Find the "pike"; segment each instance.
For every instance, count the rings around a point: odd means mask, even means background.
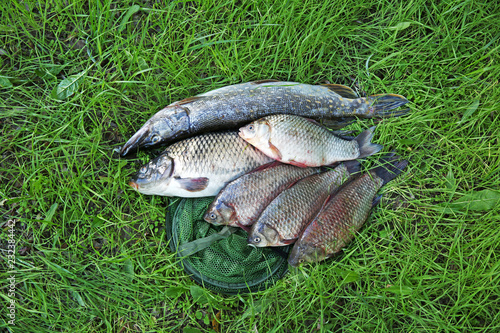
[[[407,165],[408,161],[397,161],[398,156],[390,155],[386,160],[389,165],[379,167],[343,185],[325,204],[324,208],[304,230],[295,244],[289,256],[288,261],[291,266],[296,266],[304,262],[317,262],[333,256],[352,240],[357,232],[368,218],[371,209],[381,198],[376,196],[379,189],[398,175]]]
[[[318,120],[343,120],[354,117],[372,118],[376,117],[381,118],[399,116],[407,113],[409,109],[390,111],[407,103],[407,99],[401,95],[391,94],[384,94],[360,97],[349,87],[334,84],[318,85],[312,85],[293,82],[282,82],[274,80],[262,80],[227,86],[172,103],[156,113],[126,142],[121,151],[121,155],[125,156],[132,150],[142,147],[147,147],[180,139],[204,132],[238,128],[254,120],[273,114],[294,114]]]

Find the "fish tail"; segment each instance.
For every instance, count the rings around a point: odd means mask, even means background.
[[[374,169],[373,172],[376,176],[380,177],[383,181],[382,186],[386,184],[395,178],[405,169],[408,164],[408,160],[398,160],[401,158],[393,153],[391,153],[379,159],[386,164],[381,166]]]
[[[359,154],[358,158],[363,158],[374,154],[380,151],[383,147],[382,145],[376,144],[370,142],[373,136],[374,132],[376,126],[374,126],[364,131],[355,138],[354,140],[358,142],[359,148]]]
[[[343,163],[350,175],[357,173],[361,170],[361,164],[359,161],[355,160],[350,160],[352,161],[347,161],[343,162]]]
[[[407,108],[402,110],[398,110],[390,111],[401,106],[409,102],[405,97],[400,95],[394,94],[378,94],[376,95],[372,95],[366,98],[366,100],[372,103],[369,109],[370,115],[376,117],[396,117],[401,116],[407,113],[411,109]]]

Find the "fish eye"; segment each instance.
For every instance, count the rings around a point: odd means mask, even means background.
[[[146,165],[144,166],[142,166],[139,171],[141,173],[145,173],[147,170],[148,169]]]
[[[303,263],[304,261],[304,259],[299,259],[298,261],[299,263]]]
[[[215,220],[216,218],[216,214],[214,213],[210,213],[209,216],[210,219]]]
[[[256,237],[252,240],[256,243],[259,243],[261,241],[260,237]]]
[[[254,126],[252,125],[248,125],[247,129],[248,127],[248,130],[253,131],[254,130]]]
[[[154,145],[156,143],[160,140],[160,136],[158,135],[153,135],[151,139],[151,141]]]

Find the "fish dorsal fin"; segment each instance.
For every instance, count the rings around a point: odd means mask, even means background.
[[[335,92],[344,98],[355,99],[359,97],[355,91],[354,91],[349,87],[343,85],[335,84],[325,84],[321,85],[324,86],[331,90]]]
[[[273,79],[264,79],[262,80],[258,80],[250,82],[253,84],[261,84],[275,82],[280,82],[280,81]]]
[[[204,97],[202,96],[194,96],[192,97],[186,98],[181,100],[174,103],[172,104],[177,105],[183,105],[191,103],[200,99]]]

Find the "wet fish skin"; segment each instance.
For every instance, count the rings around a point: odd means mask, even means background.
[[[336,119],[343,119],[354,116],[361,117],[381,117],[398,116],[406,113],[408,109],[397,111],[389,111],[409,102],[403,96],[392,94],[369,96],[365,98],[359,98],[353,90],[347,87],[338,85],[312,85],[293,82],[283,82],[272,80],[262,80],[223,87],[212,91],[172,103],[158,112],[145,123],[127,142],[120,151],[122,156],[127,155],[130,151],[140,147],[146,147],[181,139],[198,133],[226,129],[237,128],[249,122],[271,114],[295,114],[319,120]]]
[[[343,185],[334,196],[329,199],[322,210],[304,230],[295,244],[289,256],[288,261],[291,266],[296,266],[305,262],[317,262],[332,256],[339,251],[352,240],[357,232],[368,218],[371,208],[381,197],[376,198],[377,191],[388,182],[396,177],[407,166],[407,161],[396,161],[397,157],[392,156],[388,166],[379,167]]]
[[[310,176],[299,181],[292,187],[284,191],[271,202],[262,213],[259,218],[253,225],[250,231],[248,239],[248,243],[257,247],[276,246],[283,246],[293,243],[298,237],[303,228],[314,218],[319,211],[330,194],[337,189],[344,180],[351,175],[346,164],[341,164],[337,168],[323,173]],[[359,163],[353,161],[354,168],[359,168]]]
[[[303,178],[320,172],[320,168],[299,168],[291,165],[274,162],[273,163],[260,167],[252,172],[244,175],[234,180],[226,185],[217,196],[204,215],[204,220],[215,225],[224,225],[246,227],[251,226],[258,218],[262,212],[274,198],[297,181]]]
[[[152,195],[187,197],[196,197],[215,196],[230,181],[264,164],[271,162],[272,160],[251,146],[243,140],[234,132],[225,132],[209,133],[180,141],[168,147],[162,154],[143,166],[129,184],[140,193]]]
[[[325,127],[313,121],[294,115],[272,115],[259,119],[241,128],[238,135],[270,157],[284,163],[288,163],[302,167],[315,167],[325,165],[330,165],[335,162],[357,159],[371,155],[381,150],[383,146],[370,142],[375,127],[366,130],[353,140],[344,140],[335,135]]]

